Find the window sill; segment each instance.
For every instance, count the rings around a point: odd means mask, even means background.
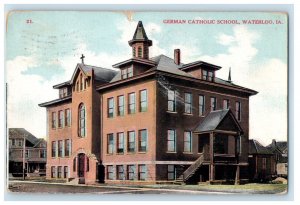
[[[116,155],[124,155],[124,153],[116,153]]]
[[[167,151],[166,153],[174,154],[178,152],[175,151]]]
[[[136,153],[141,154],[146,154],[148,152],[144,151],[146,152],[140,152],[140,151]]]
[[[168,111],[168,110],[165,112],[172,114],[179,114],[175,111]]]
[[[111,156],[115,154],[112,153],[106,153],[106,156]]]
[[[191,152],[183,152],[183,154],[190,154],[190,155],[195,153]]]
[[[183,113],[183,115],[189,116],[193,116],[193,114],[191,113]]]
[[[133,155],[137,153],[135,152],[128,152],[125,154],[129,155]]]

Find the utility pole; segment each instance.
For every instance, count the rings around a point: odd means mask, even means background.
[[[26,141],[25,134],[23,134],[23,180],[25,180],[25,157],[26,145]]]

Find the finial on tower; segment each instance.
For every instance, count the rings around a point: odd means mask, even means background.
[[[228,82],[232,83],[230,82],[232,82],[231,79],[231,67],[229,67],[229,69]]]
[[[79,58],[82,60],[82,64],[84,64],[84,60],[85,56],[82,54],[83,55]]]

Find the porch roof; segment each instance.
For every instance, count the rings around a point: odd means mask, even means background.
[[[194,131],[195,133],[199,133],[208,132],[216,130],[221,130],[230,131],[243,132],[241,127],[230,109],[222,109],[224,110],[220,110],[212,111],[206,116],[202,122],[198,124],[198,125]]]

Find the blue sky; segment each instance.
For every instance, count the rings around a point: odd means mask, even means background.
[[[186,63],[196,60],[203,60],[224,67],[218,72],[217,77],[227,78],[229,66],[232,70],[232,80],[237,84],[257,90],[259,94],[251,98],[250,105],[250,138],[259,139],[263,144],[268,144],[272,138],[285,141],[287,137],[286,114],[287,84],[286,76],[287,68],[287,20],[285,15],[281,13],[225,12],[156,12],[140,12],[136,13],[110,12],[84,12],[11,12],[8,18],[6,37],[6,66],[7,80],[9,84],[8,109],[8,127],[24,127],[39,137],[44,137],[46,133],[46,113],[43,108],[39,108],[37,104],[58,97],[58,91],[51,88],[53,84],[69,80],[81,54],[85,54],[87,64],[111,68],[111,65],[131,57],[131,50],[127,42],[131,39],[138,21],[142,20],[149,38],[153,40],[153,45],[150,51],[151,56],[162,54],[172,57],[174,48],[181,48],[182,61]],[[234,19],[239,21],[256,19],[263,20],[280,20],[283,24],[212,25],[194,24],[163,24],[165,19],[204,20],[230,20]],[[31,20],[33,22],[28,25],[27,20]],[[32,116],[32,120],[28,121],[28,116]]]

